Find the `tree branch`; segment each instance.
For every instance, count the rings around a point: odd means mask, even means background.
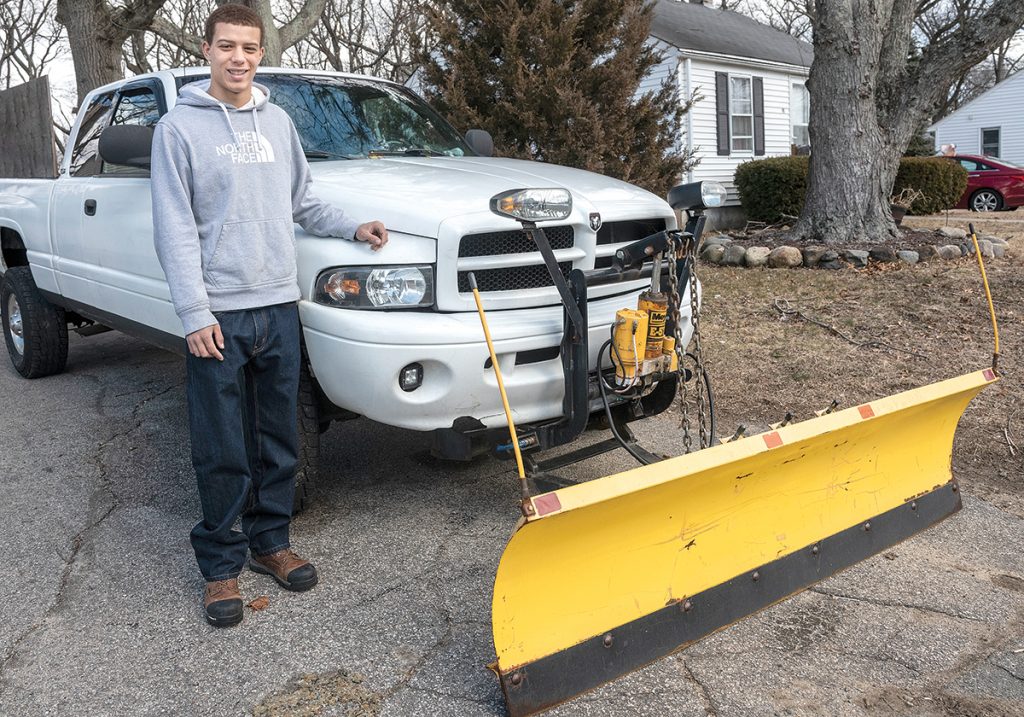
[[[164,17],[155,17],[150,25],[150,30],[159,37],[171,44],[179,47],[198,58],[203,58],[202,47],[202,38],[192,34],[175,25]]]
[[[290,47],[306,36],[317,25],[324,13],[328,0],[306,0],[302,8],[291,21],[279,29],[282,49]]]
[[[163,6],[167,0],[135,0],[120,8],[112,9],[110,16],[112,24],[119,29],[128,33],[135,31],[144,30],[152,23],[156,15]]]

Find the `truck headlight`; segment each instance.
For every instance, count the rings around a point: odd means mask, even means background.
[[[434,301],[434,289],[433,268],[429,266],[397,266],[393,267],[346,267],[327,270],[319,275],[315,285],[314,298],[316,303],[347,308],[386,309],[419,308],[432,305]]]
[[[565,219],[570,215],[572,208],[572,199],[569,190],[556,188],[543,188],[539,189],[520,189],[503,192],[491,198],[490,203],[491,211],[517,220],[530,222]]]

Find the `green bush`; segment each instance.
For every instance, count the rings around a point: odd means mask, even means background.
[[[746,162],[737,167],[734,178],[744,210],[750,220],[772,223],[780,222],[783,214],[796,216],[800,214],[805,200],[809,157],[778,157]],[[893,197],[909,187],[920,191],[924,196],[912,203],[909,213],[918,215],[931,214],[956,205],[966,188],[967,172],[959,163],[943,157],[903,157],[901,161],[892,192]]]
[[[893,189],[893,195],[898,195],[905,187],[919,190],[924,196],[913,203],[909,210],[909,214],[922,215],[932,214],[954,206],[959,200],[967,185],[968,173],[958,162],[942,157],[905,157],[901,161]]]
[[[785,156],[745,162],[737,167],[734,179],[744,209],[749,220],[775,223],[781,220],[783,214],[798,216],[802,209],[806,192],[809,158],[805,156]]]

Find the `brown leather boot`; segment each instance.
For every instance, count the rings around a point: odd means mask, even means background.
[[[272,576],[283,588],[293,591],[307,591],[318,583],[318,574],[314,565],[298,556],[292,549],[284,549],[264,556],[252,556],[249,563],[250,569],[258,573]]]
[[[215,627],[226,627],[238,624],[243,619],[243,605],[236,578],[207,582],[205,591],[204,604],[207,621]]]

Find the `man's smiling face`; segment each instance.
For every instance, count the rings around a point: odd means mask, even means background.
[[[261,34],[259,28],[225,23],[216,23],[212,44],[203,42],[203,52],[211,67],[211,83],[208,94],[221,101],[239,108],[250,100],[253,80],[257,68],[264,55],[264,50],[261,46]]]

